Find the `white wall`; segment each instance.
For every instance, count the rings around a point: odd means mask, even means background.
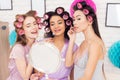
[[[117,28],[105,27],[105,23],[106,11],[106,4],[109,3],[120,3],[120,0],[94,0],[96,4],[97,8],[97,12],[99,27],[100,32],[103,39],[107,48],[109,48],[109,45],[110,47],[112,43],[118,40],[120,40],[120,36],[117,34],[120,34],[120,28]],[[21,13],[19,14],[24,13],[31,9],[31,3],[30,1],[32,0],[12,0],[13,2],[13,10],[3,11],[4,10],[0,11],[0,21],[5,21],[9,22],[10,31],[14,29],[13,24],[14,19],[16,14]],[[68,12],[69,10],[70,5],[73,0],[46,0],[46,11],[50,11],[55,9],[55,8],[59,6],[63,6]],[[80,33],[77,37],[76,43],[77,41],[78,45],[83,38],[83,35],[81,34]]]
[[[31,7],[30,4],[31,6],[30,0],[12,0],[13,4],[13,10],[0,10],[0,21],[10,22],[9,23],[9,27],[10,31],[14,29],[13,24],[13,23],[15,19],[15,15],[17,14],[21,14],[25,13],[32,8]]]
[[[105,27],[105,23],[106,11],[106,4],[109,3],[120,3],[120,0],[105,0],[97,1],[99,0],[94,0],[97,5],[97,10],[98,8],[97,13],[98,19],[100,32],[103,39],[107,48],[111,46],[111,44],[115,42],[116,41],[120,40],[120,36],[117,34],[120,34],[120,28],[117,28]],[[114,14],[113,16],[115,16]]]

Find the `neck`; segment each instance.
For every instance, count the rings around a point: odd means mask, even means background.
[[[97,36],[94,31],[92,27],[93,26],[88,26],[88,27],[83,33],[85,37],[85,40],[89,42],[95,38]]]
[[[29,39],[27,40],[27,44],[30,48],[31,47],[35,40],[36,39]]]
[[[61,43],[65,41],[64,35],[62,36],[55,36],[53,39],[55,44],[56,43]]]
[[[54,44],[59,50],[61,53],[61,49],[62,50],[65,43],[65,39],[64,36],[55,36],[53,39]]]

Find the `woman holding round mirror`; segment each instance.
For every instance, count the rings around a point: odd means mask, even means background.
[[[72,24],[72,19],[67,11],[63,10],[65,9],[61,7],[57,7],[55,11],[52,11],[45,13],[44,17],[45,21],[44,19],[45,31],[46,31],[45,36],[47,38],[52,38],[52,43],[59,51],[60,56],[61,58],[61,62],[60,66],[56,72],[49,74],[48,75],[49,79],[54,80],[68,80],[72,69],[73,69],[73,65],[69,66],[71,67],[67,67],[66,68],[65,63],[66,52],[69,45],[68,46],[69,42],[69,38],[67,33],[70,28]],[[75,44],[73,44],[74,46],[72,50],[73,52],[77,49],[77,45]],[[34,73],[31,77],[31,80],[36,78],[34,77],[36,76]],[[40,80],[44,80],[46,79],[44,75],[43,77],[40,78]],[[49,54],[51,54],[50,52]]]

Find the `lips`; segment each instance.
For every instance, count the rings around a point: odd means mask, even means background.
[[[57,32],[60,32],[62,30],[60,29],[57,29],[53,31]]]
[[[35,31],[33,32],[30,33],[32,34],[37,34],[39,32]]]
[[[75,26],[74,29],[75,30],[79,28]]]

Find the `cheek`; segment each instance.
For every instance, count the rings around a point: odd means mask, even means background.
[[[28,36],[32,33],[28,30],[25,30],[25,35]]]
[[[66,25],[64,24],[62,24],[61,27],[64,31],[66,29]]]
[[[42,26],[41,25],[39,26],[37,25],[35,26],[38,31],[40,26],[41,28]]]
[[[78,22],[80,23],[79,26],[80,27],[83,29],[87,27],[87,22],[85,21],[80,21],[82,22]]]
[[[51,27],[50,26],[50,31],[53,32],[54,30],[53,29],[55,28]]]
[[[62,29],[65,30],[66,28],[66,26],[64,25],[62,25]]]

